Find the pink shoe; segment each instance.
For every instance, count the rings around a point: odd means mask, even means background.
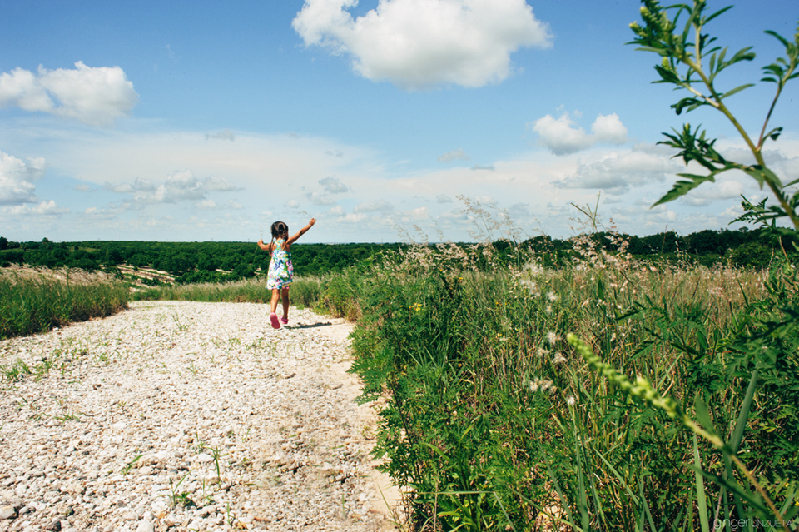
[[[283,325],[287,325],[289,320],[288,319],[286,316],[284,316],[280,318],[280,321]]]
[[[280,327],[280,323],[276,314],[271,312],[270,316],[270,320],[271,324],[274,329],[279,329]]]

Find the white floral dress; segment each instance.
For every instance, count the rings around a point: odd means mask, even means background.
[[[267,280],[267,289],[281,289],[289,287],[293,280],[293,266],[291,260],[291,253],[281,249],[285,241],[280,240],[276,240],[270,263]]]

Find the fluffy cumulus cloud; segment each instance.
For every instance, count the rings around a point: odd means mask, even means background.
[[[358,0],[307,0],[292,24],[307,46],[316,45],[328,48],[333,54],[349,54],[354,72],[370,80],[387,80],[406,89],[422,89],[446,82],[469,87],[477,87],[506,79],[513,71],[510,54],[523,47],[547,47],[551,45],[551,37],[546,24],[536,19],[530,6],[523,0],[381,0],[376,8],[359,17],[353,17],[348,10],[357,5]]]
[[[655,182],[664,182],[667,177],[683,170],[683,166],[670,156],[653,151],[636,149],[628,152],[612,152],[604,154],[599,160],[581,163],[577,166],[576,172],[562,180],[552,183],[561,188],[602,190],[613,194],[619,194],[625,192],[633,187]]]
[[[150,204],[169,203],[176,203],[182,201],[194,201],[196,206],[203,209],[216,208],[216,203],[206,197],[209,192],[222,191],[236,191],[241,189],[223,177],[209,177],[202,179],[197,179],[190,170],[175,172],[169,176],[162,184],[158,185],[147,179],[138,178],[132,183],[105,184],[104,189],[113,192],[132,195],[133,204],[138,206]]]
[[[0,107],[15,106],[30,112],[45,112],[68,118],[75,119],[90,125],[103,126],[112,124],[116,119],[129,114],[138,101],[138,95],[121,67],[89,67],[79,61],[75,65],[75,69],[64,69],[48,70],[40,66],[36,73],[19,68],[0,74]]]
[[[588,133],[581,127],[576,127],[569,113],[564,113],[557,119],[551,115],[547,115],[530,124],[534,132],[538,133],[538,143],[556,155],[568,155],[588,148],[597,143],[608,143],[621,144],[627,142],[627,130],[616,113],[605,116],[600,114],[592,125],[592,133]]]
[[[20,205],[37,201],[35,194],[35,181],[42,177],[47,166],[43,158],[37,158],[29,159],[28,163],[6,153],[0,151],[0,205]]]

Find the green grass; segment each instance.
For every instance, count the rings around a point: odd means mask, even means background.
[[[126,307],[128,302],[128,286],[120,282],[111,282],[77,271],[68,272],[64,280],[55,278],[52,273],[17,274],[9,272],[0,273],[0,339],[46,331],[56,326],[62,326],[72,322],[110,315]]]
[[[786,334],[783,347],[758,360],[742,347],[742,339],[762,328],[760,304],[775,298],[774,282],[788,283],[787,298],[795,294],[796,270],[785,270],[785,275],[726,268],[659,268],[639,264],[622,255],[604,256],[587,250],[574,267],[556,271],[539,269],[534,257],[520,250],[515,263],[496,264],[491,246],[475,247],[466,257],[443,245],[437,253],[420,247],[374,268],[349,291],[363,313],[354,339],[355,369],[365,382],[364,399],[387,397],[377,451],[388,459],[385,468],[407,491],[415,530],[530,530],[565,521],[575,530],[698,530],[701,515],[728,517],[731,506],[742,504],[739,515],[769,516],[763,503],[742,503],[708,480],[702,486],[702,508],[693,467],[698,464],[710,475],[725,475],[735,485],[739,475],[726,471],[720,451],[702,440],[694,456],[692,431],[590,367],[566,339],[568,332],[584,338],[601,359],[634,383],[640,375],[693,415],[697,403],[707,404],[709,422],[726,441],[736,427],[748,423],[737,454],[781,502],[791,508],[792,490],[799,486],[799,431],[796,423],[799,400],[799,339]],[[746,399],[755,364],[761,373],[757,394]]]

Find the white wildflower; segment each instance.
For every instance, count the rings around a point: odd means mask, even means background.
[[[556,352],[555,356],[553,358],[553,363],[557,365],[561,364],[566,362],[567,360],[561,352]]]
[[[547,297],[550,302],[554,302],[558,300],[558,295],[553,292],[554,291],[551,291],[547,293]]]
[[[576,401],[574,397],[575,396],[568,396],[567,400],[567,404],[570,406],[572,406],[574,405]]]
[[[554,345],[556,342],[560,340],[560,337],[553,331],[549,331],[547,334],[547,340],[550,345]]]
[[[543,379],[534,379],[529,382],[530,391],[535,393],[539,391],[543,392],[554,393],[557,389],[554,384],[551,380]]]
[[[524,269],[528,271],[532,275],[539,275],[543,273],[543,268],[540,264],[531,262],[532,263],[529,263],[525,264]]]

